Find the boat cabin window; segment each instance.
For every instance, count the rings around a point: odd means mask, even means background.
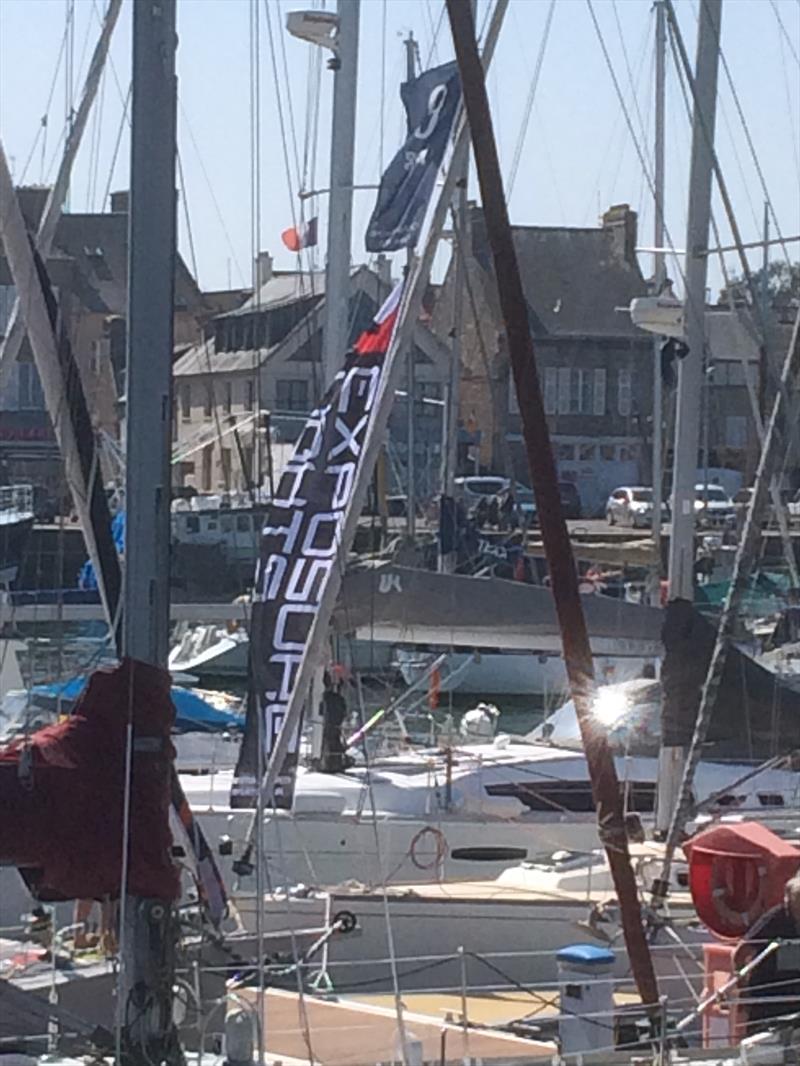
[[[251,532],[251,519],[249,515],[245,514],[239,514],[236,518],[236,525],[237,531],[247,533]]]
[[[231,533],[234,527],[233,516],[229,515],[223,515],[220,520],[220,528],[223,533]]]
[[[200,525],[198,516],[194,515],[187,515],[184,520],[184,526],[187,534],[195,534],[199,532]]]
[[[486,786],[486,791],[489,796],[511,797],[516,798],[530,810],[540,812],[568,811],[578,813],[593,813],[595,808],[590,782],[586,781],[548,781],[532,780],[506,783]],[[627,789],[627,810],[639,813],[653,813],[655,808],[656,786],[652,781],[621,784],[622,789]]]

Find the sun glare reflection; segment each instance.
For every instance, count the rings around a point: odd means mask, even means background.
[[[611,688],[601,688],[598,692],[594,701],[593,712],[599,722],[607,727],[615,723],[624,715],[628,707],[626,696],[622,691]]]

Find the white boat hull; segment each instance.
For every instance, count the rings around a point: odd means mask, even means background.
[[[512,695],[553,697],[567,692],[568,685],[563,656],[555,653],[518,652],[498,653],[450,652],[440,670],[442,692],[454,692],[484,696]],[[645,667],[654,665],[653,657],[596,655],[594,659],[596,676],[604,684],[640,678]],[[405,682],[410,685],[416,683],[426,674],[435,655],[398,648],[396,655],[396,661]]]

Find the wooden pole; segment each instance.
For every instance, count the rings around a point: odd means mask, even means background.
[[[621,792],[607,736],[593,714],[594,681],[592,655],[578,588],[577,571],[560,501],[556,471],[543,404],[524,294],[505,200],[485,81],[478,53],[471,6],[461,0],[446,0],[470,128],[487,232],[492,254],[528,457],[563,648],[563,654],[587,760],[598,817],[599,835],[604,844],[621,910],[626,947],[642,1001],[648,1005],[658,1006],[658,988],[642,921],[636,882],[630,861]]]

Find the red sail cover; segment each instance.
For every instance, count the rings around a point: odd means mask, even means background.
[[[170,856],[172,842],[169,826],[172,748],[170,732],[174,716],[168,671],[126,658],[116,668],[96,670],[67,720],[35,732],[27,739],[0,749],[0,863],[19,866],[35,896],[45,901],[117,897],[121,889],[124,791],[128,713],[132,706],[134,745],[130,805],[130,838],[128,890],[132,895],[169,900],[179,896],[178,874]]]

